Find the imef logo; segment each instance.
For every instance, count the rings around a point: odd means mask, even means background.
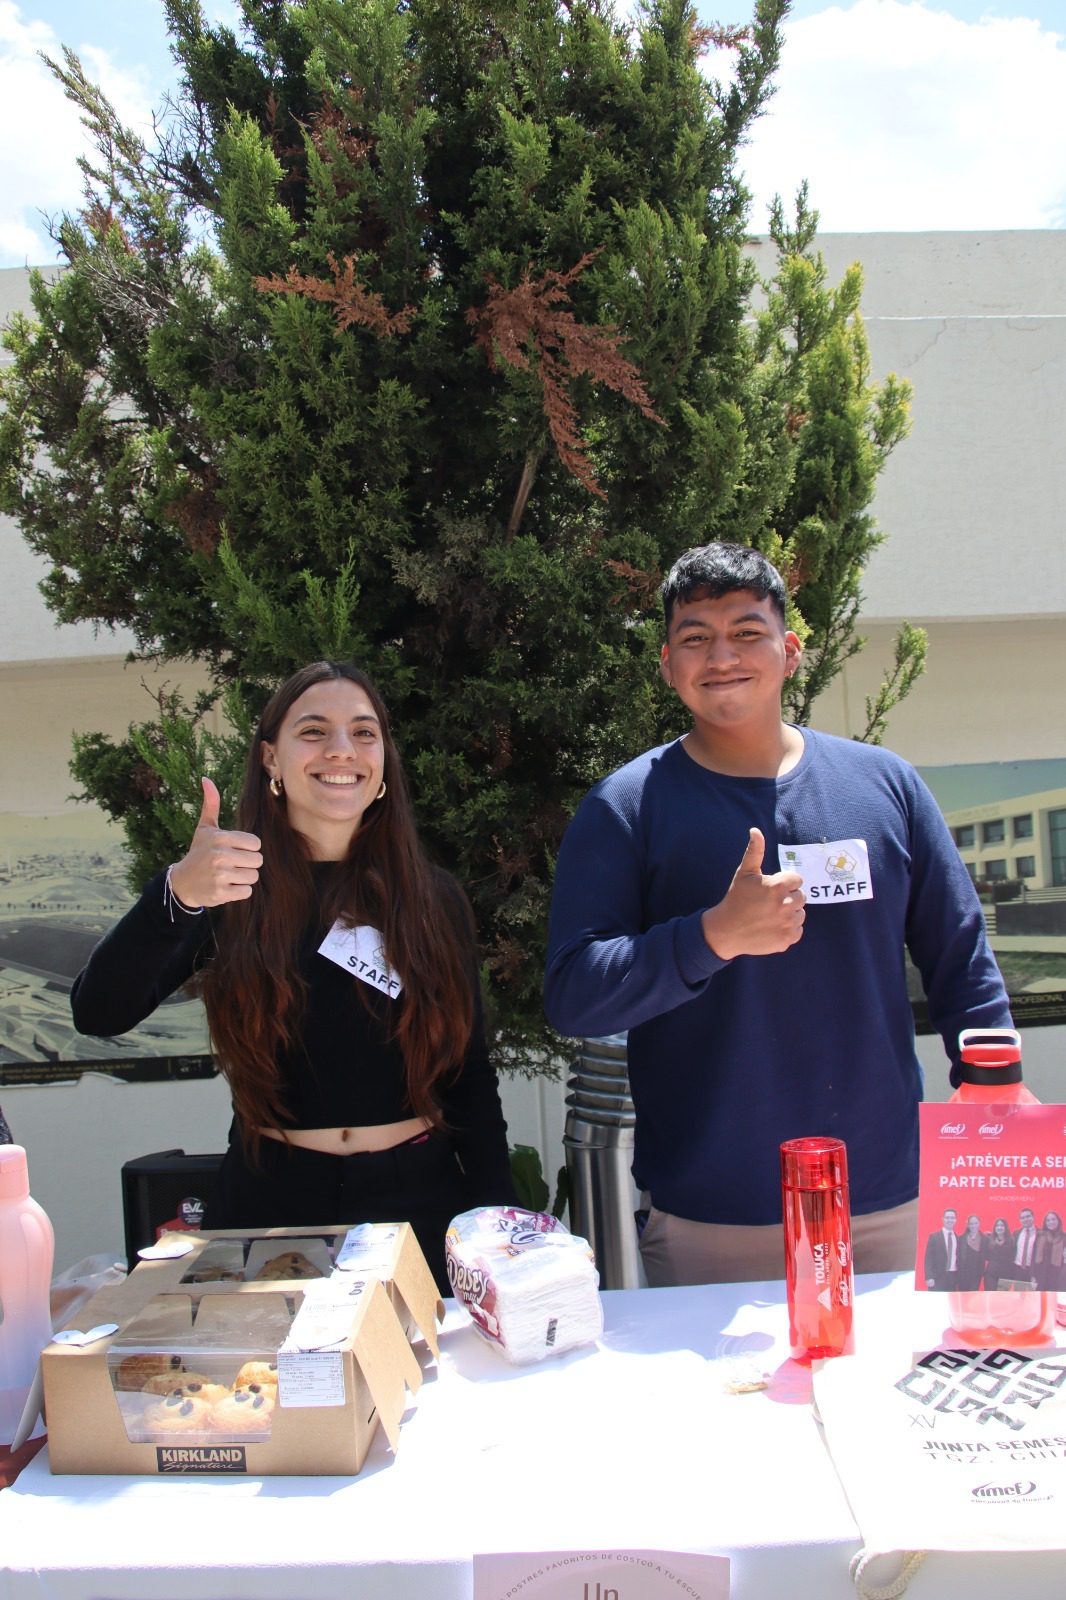
[[[1037,1487],[1034,1480],[1024,1482],[1019,1480],[1011,1484],[1002,1484],[988,1483],[975,1487],[971,1492],[972,1497],[983,1499],[1024,1499],[1033,1495]]]
[[[989,1138],[997,1138],[1002,1135],[1004,1126],[1002,1123],[985,1123],[980,1126],[979,1131],[980,1135]]]
[[[959,1138],[965,1136],[965,1124],[961,1122],[954,1123],[946,1123],[941,1126],[940,1135],[943,1138]]]

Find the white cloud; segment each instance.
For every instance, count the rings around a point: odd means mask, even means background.
[[[1033,19],[988,17],[969,23],[935,9],[931,0],[854,0],[790,21],[776,92],[741,158],[754,197],[751,225],[762,230],[774,192],[789,200],[805,177],[825,231],[1032,228],[1066,224],[1066,40]],[[14,0],[0,0],[0,148],[4,153],[4,181],[0,189],[0,266],[52,262],[56,253],[40,217],[75,209],[82,195],[76,156],[89,148],[77,114],[37,54],[60,57],[60,40],[48,24],[27,19]],[[88,75],[100,83],[126,123],[148,137],[152,99],[160,96],[145,70],[125,71],[91,42],[77,45]],[[209,17],[238,22],[233,0],[209,0]]]
[[[9,220],[0,218],[0,265],[42,264],[42,250],[38,231],[18,219]]]
[[[806,177],[824,231],[969,230],[1066,226],[1066,43],[1062,37],[1025,18],[986,18],[968,24],[917,0],[858,0],[849,7],[834,6],[788,24],[777,90],[741,159],[754,199],[751,224],[761,231],[774,192],[789,200]]]
[[[0,148],[4,153],[4,180],[0,193],[0,265],[47,264],[57,255],[40,213],[50,216],[77,209],[83,184],[76,157],[90,150],[89,139],[77,112],[37,53],[61,60],[61,42],[47,24],[23,20],[13,0],[0,0]],[[88,77],[99,83],[125,123],[145,137],[151,125],[151,103],[143,76],[118,69],[107,55],[90,44],[77,47]]]

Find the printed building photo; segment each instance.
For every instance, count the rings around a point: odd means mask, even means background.
[[[59,1067],[88,1063],[121,1076],[153,1057],[176,1063],[176,1058],[200,1058],[209,1050],[203,1011],[198,1001],[181,994],[167,1001],[141,1026],[118,1038],[101,1040],[77,1034],[72,1026],[69,999],[71,984],[97,941],[131,904],[126,855],[120,836],[96,811],[42,819],[0,816],[0,1082],[47,1081]],[[180,1069],[167,1068],[167,1075],[183,1075]]]
[[[992,946],[1010,994],[1016,1022],[1020,1027],[1066,1021],[1066,758],[924,769],[922,775],[937,798],[961,856],[978,889]]]

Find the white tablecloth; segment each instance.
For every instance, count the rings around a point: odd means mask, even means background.
[[[473,1552],[648,1548],[715,1552],[731,1557],[734,1600],[853,1600],[848,1565],[860,1538],[811,1410],[809,1373],[789,1360],[782,1284],[605,1292],[605,1333],[599,1345],[531,1368],[512,1369],[481,1343],[458,1308],[449,1307],[438,1368],[425,1356],[427,1379],[404,1421],[395,1458],[379,1432],[358,1478],[212,1479],[51,1476],[44,1451],[0,1497],[0,1600],[407,1600],[471,1600]],[[1066,1591],[1066,1555],[977,1557],[933,1553],[911,1582],[909,1600],[1047,1600]],[[913,1295],[907,1277],[860,1279],[855,1326],[863,1347],[892,1342],[903,1359],[924,1339],[936,1343],[936,1297]],[[773,1378],[761,1393],[729,1394],[725,1382],[751,1361]]]

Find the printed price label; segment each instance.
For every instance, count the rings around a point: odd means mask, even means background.
[[[336,1407],[345,1405],[345,1388],[342,1356],[338,1353],[281,1351],[278,1355],[279,1405],[283,1407]]]

